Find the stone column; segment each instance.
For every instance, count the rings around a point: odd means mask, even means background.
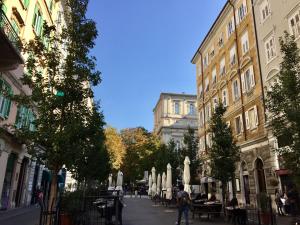
[[[0,149],[0,199],[1,201],[1,197],[3,186],[6,171],[8,156],[9,158],[10,151],[7,150],[9,149]],[[0,140],[2,140],[1,138]]]
[[[19,153],[17,160],[15,164],[15,168],[14,169],[12,181],[11,188],[10,197],[9,195],[9,200],[11,208],[15,208],[16,193],[17,191],[19,177],[20,171],[21,166],[24,155],[20,154]]]

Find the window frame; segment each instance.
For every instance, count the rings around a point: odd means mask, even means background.
[[[248,51],[249,53],[250,46],[249,41],[249,37],[248,30],[247,30],[242,34],[241,38],[242,54],[245,55]]]
[[[266,59],[267,63],[268,63],[274,59],[277,55],[276,48],[275,39],[274,35],[270,35],[272,36],[268,37],[264,43]],[[273,45],[271,47],[271,43],[272,41]]]

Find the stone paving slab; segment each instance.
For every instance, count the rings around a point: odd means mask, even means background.
[[[2,211],[0,214],[0,224],[3,225],[38,225],[39,221],[40,208],[38,207],[26,207],[24,208],[19,208],[6,211]]]
[[[123,211],[123,225],[175,225],[177,221],[177,208],[170,208],[157,204],[157,205],[151,200],[147,198],[128,198],[124,198],[125,207]],[[195,218],[194,221],[191,217],[191,212],[190,215],[190,225],[228,225],[222,221],[218,220],[214,218],[209,221],[202,219]]]

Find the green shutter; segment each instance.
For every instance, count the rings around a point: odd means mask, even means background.
[[[37,14],[38,16],[38,9],[36,4],[34,11],[33,20],[32,24],[35,29]]]
[[[6,97],[5,102],[4,117],[6,118],[10,117],[9,116],[11,105],[11,100],[7,98]]]
[[[30,0],[23,0],[23,4],[26,10],[28,8]]]
[[[7,8],[4,3],[3,5],[2,3],[2,10],[4,13],[5,15],[7,12]]]

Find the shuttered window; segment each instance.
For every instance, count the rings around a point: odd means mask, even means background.
[[[33,27],[36,34],[36,35],[40,36],[42,32],[43,23],[42,16],[42,15],[38,7],[39,6],[35,6],[34,14],[33,19]]]
[[[18,129],[28,129],[31,131],[35,131],[35,126],[34,122],[35,120],[35,116],[31,109],[28,109],[28,108],[21,105],[18,108],[15,125]]]
[[[0,117],[7,119],[9,116],[11,105],[11,101],[10,96],[14,95],[11,87],[8,83],[1,79],[0,80],[0,85],[1,89],[0,90]]]

